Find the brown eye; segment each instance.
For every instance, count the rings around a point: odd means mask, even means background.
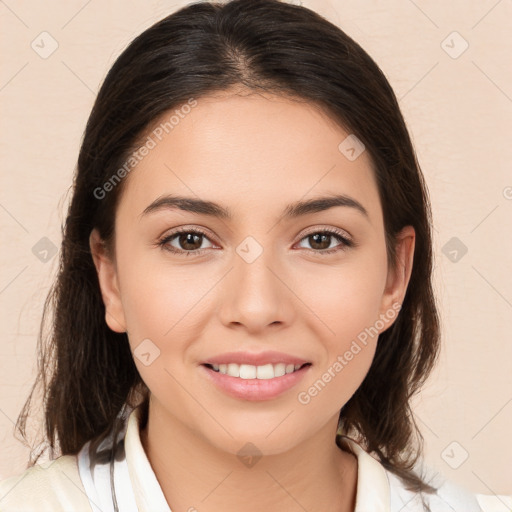
[[[317,233],[319,234],[309,235],[308,238],[313,249],[323,250],[330,248],[331,241],[333,237],[331,235],[323,233]]]
[[[181,233],[177,235],[178,243],[180,247],[186,250],[195,250],[199,249],[202,244],[202,240],[203,234],[187,233]]]
[[[200,254],[205,248],[201,247],[205,239],[209,240],[206,234],[196,229],[183,229],[174,232],[167,236],[159,242],[159,245],[171,252],[179,254],[183,254],[187,256],[191,254]]]
[[[338,251],[343,250],[354,245],[352,241],[345,236],[341,232],[326,230],[313,232],[305,236],[301,241],[307,240],[310,246],[311,250],[320,254],[331,254]],[[333,239],[338,240],[339,244],[334,246],[331,246]]]

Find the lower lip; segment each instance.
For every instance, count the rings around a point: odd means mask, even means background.
[[[244,379],[230,376],[216,371],[204,365],[200,365],[206,372],[207,377],[210,378],[217,387],[226,393],[236,398],[255,401],[262,400],[268,400],[277,397],[297,384],[304,376],[309,369],[311,365],[307,365],[291,373],[269,379]]]

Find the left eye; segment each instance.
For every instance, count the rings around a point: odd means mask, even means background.
[[[329,231],[319,231],[307,235],[300,241],[307,240],[312,240],[313,250],[320,253],[329,254],[338,250],[341,250],[352,245],[351,241],[337,232]],[[331,243],[333,238],[338,240],[341,243],[332,248]]]

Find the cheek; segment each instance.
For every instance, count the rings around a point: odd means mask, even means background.
[[[171,337],[191,317],[187,315],[205,292],[203,282],[196,272],[186,271],[184,266],[174,260],[167,258],[164,249],[146,246],[140,239],[144,236],[139,235],[119,237],[116,242],[117,263],[122,305],[131,344],[136,345],[146,338],[154,339],[155,343]],[[124,227],[125,233],[130,231],[124,226],[120,226],[120,233]]]
[[[167,370],[181,368],[187,363],[188,347],[201,336],[201,324],[197,319],[211,298],[208,294],[218,279],[210,272],[197,268],[192,270],[176,263],[172,264],[162,259],[156,264],[145,254],[136,250],[128,251],[126,247],[121,247],[119,251],[118,265],[122,302],[130,346],[140,375],[150,388],[162,381],[162,375],[168,380],[169,374],[163,374]],[[149,352],[150,356],[140,356]],[[122,254],[131,256],[123,258]]]
[[[337,325],[336,336],[331,337],[326,345],[327,357],[323,361],[312,368],[312,372],[297,391],[297,402],[306,414],[311,417],[326,418],[338,414],[340,410],[350,399],[360,386],[367,374],[373,360],[377,344],[377,338],[370,338],[364,330],[360,330],[355,317],[349,322]]]
[[[195,310],[193,306],[201,299],[183,291],[187,288],[179,279],[179,272],[170,271],[164,276],[158,269],[149,267],[132,274],[124,274],[123,305],[131,350],[136,367],[142,379],[155,396],[166,396],[170,389],[174,389],[173,395],[176,403],[180,403],[179,395],[180,391],[173,378],[183,381],[186,376],[182,372],[187,353],[187,348],[195,334],[190,322]]]
[[[380,310],[387,272],[385,253],[380,254],[376,248],[374,251],[360,252],[357,257],[340,266],[334,271],[328,268],[302,279],[300,297],[307,297],[307,303],[312,312],[307,315],[309,326],[322,341],[323,355],[318,366],[301,389],[303,394],[298,396],[298,402],[304,405],[309,404],[310,413],[319,414],[322,409],[329,408],[333,414],[347,402],[363,381],[371,365],[377,345],[379,328],[381,329]]]
[[[385,252],[377,248],[354,252],[341,264],[335,267],[330,266],[318,267],[314,273],[305,269],[300,273],[303,277],[297,282],[300,289],[298,294],[310,308],[313,321],[323,326],[324,337],[330,350],[344,350],[347,344],[366,328],[373,326],[379,317],[387,275],[386,257]]]
[[[191,280],[175,269],[169,268],[167,272],[162,272],[156,268],[150,268],[130,276],[126,275],[123,281],[122,302],[131,344],[135,345],[145,338],[150,338],[161,348],[165,347],[165,351],[178,349],[174,341],[170,345],[169,340],[189,338],[191,333],[191,321],[201,308],[200,300],[208,290],[207,282],[195,279]]]

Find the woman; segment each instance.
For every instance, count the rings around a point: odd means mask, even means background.
[[[46,437],[54,461],[32,467],[0,484],[0,510],[155,510],[334,511],[481,510],[477,497],[421,467],[421,439],[409,403],[434,366],[439,348],[439,323],[431,283],[432,261],[430,209],[425,185],[395,94],[375,62],[341,30],[307,8],[272,0],[232,1],[225,4],[197,3],[180,9],[139,35],[116,61],[102,85],[86,127],[64,232],[59,274],[46,305],[45,318],[53,305],[52,329],[47,345],[42,345],[38,381],[45,394]],[[17,421],[23,436],[32,393]]]

